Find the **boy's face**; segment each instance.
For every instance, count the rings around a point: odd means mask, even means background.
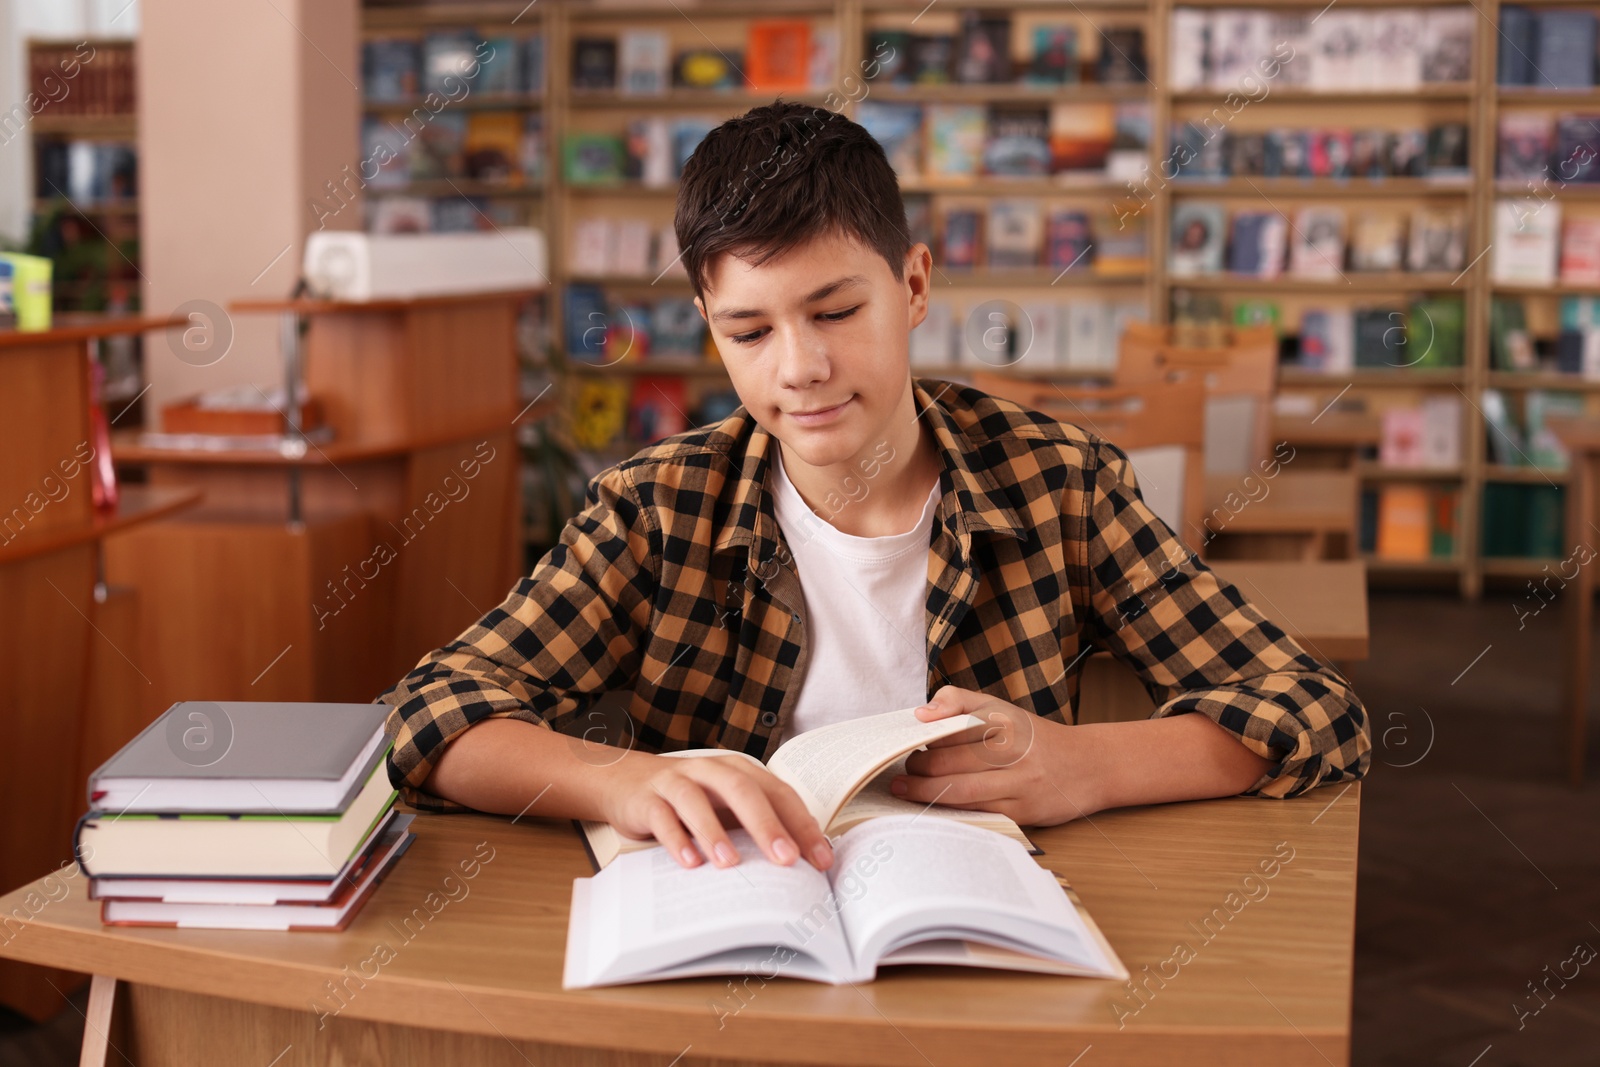
[[[882,255],[848,236],[832,235],[806,243],[758,267],[726,254],[710,265],[704,299],[696,298],[737,393],[750,414],[784,445],[786,463],[796,458],[815,469],[847,464],[887,440],[895,444],[916,433],[909,374],[909,333],[926,315],[931,260],[926,245],[916,244],[908,254],[903,279],[897,281]]]

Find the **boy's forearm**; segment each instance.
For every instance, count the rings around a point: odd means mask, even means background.
[[[612,770],[631,754],[624,750],[594,744],[522,720],[501,718],[483,721],[464,731],[444,749],[423,787],[428,792],[484,812],[554,818],[604,819],[604,801]]]
[[[1237,737],[1202,714],[1188,713],[1169,717],[1128,722],[1086,724],[1073,728],[1084,733],[1094,750],[1093,764],[1100,769],[1094,793],[1096,810],[1128,806],[1238,795],[1256,783],[1275,763],[1248,750]]]

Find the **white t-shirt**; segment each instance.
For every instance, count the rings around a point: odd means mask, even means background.
[[[773,448],[772,483],[775,515],[795,562],[806,605],[807,666],[787,733],[780,740],[838,721],[919,705],[928,699],[927,684],[925,604],[931,531],[942,490],[936,478],[917,524],[906,532],[877,537],[862,537],[844,533],[813,512],[786,475],[777,447]]]

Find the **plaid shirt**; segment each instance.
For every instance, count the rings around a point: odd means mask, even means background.
[[[1370,760],[1370,726],[1362,705],[1340,673],[1314,659],[1187,550],[1143,501],[1125,453],[1097,436],[973,389],[919,380],[914,398],[940,453],[943,493],[932,532],[924,633],[907,650],[925,652],[929,693],[946,684],[991,694],[1056,722],[1073,722],[1084,653],[1103,648],[1132,667],[1157,704],[1156,717],[1195,711],[1212,719],[1275,765],[1246,793],[1281,798],[1365,774]],[[624,730],[603,742],[657,752],[703,747],[734,748],[766,761],[783,738],[807,664],[805,604],[767,489],[773,438],[742,409],[716,425],[671,437],[596,477],[557,546],[484,618],[424,660],[379,699],[391,705],[389,773],[407,802],[428,810],[464,810],[419,789],[450,739],[488,718],[517,718],[573,735],[589,734],[583,719],[600,693],[632,693]]]

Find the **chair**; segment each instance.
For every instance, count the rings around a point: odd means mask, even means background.
[[[1120,337],[1116,385],[1133,388],[1161,381],[1199,381],[1205,388],[1206,470],[1201,538],[1208,542],[1226,530],[1229,555],[1239,558],[1298,558],[1310,560],[1348,558],[1356,551],[1360,484],[1354,471],[1284,469],[1297,454],[1272,441],[1272,401],[1276,385],[1277,341],[1273,327],[1237,328],[1225,347],[1202,349],[1172,345],[1167,328],[1133,321]]]
[[[980,371],[971,374],[974,387],[1083,429],[1115,444],[1128,453],[1140,491],[1149,507],[1176,532],[1187,548],[1199,549],[1189,532],[1204,530],[1204,452],[1203,387],[1197,382],[1158,381],[1139,388],[1069,387],[1053,381],[1034,380],[1007,373]]]

